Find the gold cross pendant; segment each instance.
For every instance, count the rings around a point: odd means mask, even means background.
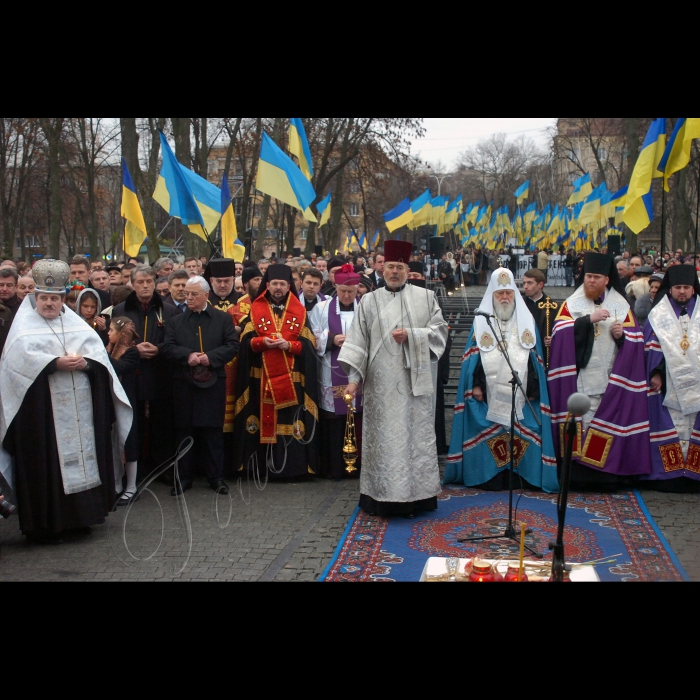
[[[595,324],[595,327],[594,338],[597,339],[601,336],[601,330],[598,324]]]
[[[683,351],[684,356],[686,355],[687,351],[690,347],[690,344],[687,338],[687,336],[684,336],[683,340],[681,341],[680,346]]]

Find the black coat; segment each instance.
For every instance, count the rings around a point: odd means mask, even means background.
[[[141,361],[139,351],[135,348],[129,348],[123,356],[119,359],[110,358],[113,367],[133,408],[136,404],[137,400],[137,377]],[[139,443],[137,426],[138,422],[135,417],[128,437],[125,446],[125,462],[136,462],[139,458]]]
[[[148,342],[158,347],[160,351],[159,355],[150,360],[142,359],[137,380],[137,397],[139,401],[170,400],[171,396],[171,375],[165,361],[162,356],[162,347],[165,340],[166,327],[171,319],[181,314],[177,308],[169,305],[164,306],[161,296],[155,293],[148,305],[147,313],[148,323],[147,338],[143,338],[146,315],[134,291],[124,303],[120,304],[114,310],[112,318],[123,316],[128,317],[134,323],[141,342]]]
[[[209,306],[199,315],[189,309],[171,320],[168,325],[162,353],[169,365],[176,391],[177,404],[175,414],[175,426],[182,429],[193,427],[220,427],[223,432],[226,404],[226,365],[238,355],[240,344],[231,315]],[[191,379],[191,369],[188,364],[189,355],[200,352],[199,330],[201,326],[203,347],[211,365],[209,369],[218,377],[214,386],[206,388],[195,386]]]
[[[537,302],[533,302],[529,297],[524,297],[525,302],[527,307],[534,319],[541,336],[541,340],[544,344],[544,340],[547,335],[546,310],[539,308],[539,303],[546,302],[546,297],[544,296]],[[550,310],[550,334],[554,326],[554,322],[556,318],[557,310]]]

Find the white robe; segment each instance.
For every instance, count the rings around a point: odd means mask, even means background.
[[[438,362],[446,347],[448,328],[433,292],[408,285],[401,292],[394,294],[385,287],[363,297],[338,360],[348,374],[351,382],[364,381],[364,403],[361,493],[379,502],[396,503],[411,503],[433,498],[441,492],[435,429],[435,400]],[[399,345],[393,340],[392,331],[405,327],[409,336],[407,344]]]

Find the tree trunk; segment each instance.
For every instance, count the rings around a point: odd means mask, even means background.
[[[64,118],[44,118],[40,121],[49,147],[49,165],[51,202],[49,226],[50,256],[56,259],[60,258],[60,240],[62,228],[62,197],[60,155],[60,142]]]
[[[192,167],[191,130],[191,118],[171,118],[175,142],[175,155],[180,164],[188,168]],[[189,230],[187,226],[178,222],[173,222],[172,226],[177,226],[184,239],[184,253],[186,258],[198,257],[200,248],[198,242],[199,238]]]
[[[285,205],[284,210],[286,213],[287,226],[286,241],[286,251],[287,255],[291,254],[294,255],[295,241],[296,232],[295,232],[297,213],[293,207]]]
[[[625,130],[625,136],[628,155],[626,181],[629,182],[633,172],[639,156],[640,142],[639,132],[641,123],[641,118],[624,118]],[[636,251],[638,246],[638,236],[628,229],[626,237],[627,239],[627,250],[632,251]]]

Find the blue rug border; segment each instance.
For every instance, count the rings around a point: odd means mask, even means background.
[[[684,582],[692,582],[691,578],[687,573],[678,559],[676,554],[661,531],[647,507],[641,492],[635,489],[633,491],[643,513],[667,552],[672,562],[682,576]]]
[[[348,536],[355,522],[360,511],[360,507],[358,505],[352,515],[348,525],[342,535],[338,545],[329,564],[320,577],[317,582],[325,582],[325,580],[329,574],[333,566],[337,563]]]
[[[647,507],[642,495],[640,491],[635,489],[631,491],[635,496],[640,507],[648,522],[664,547],[674,565],[682,576],[684,582],[692,582],[692,580],[679,560],[676,554],[666,538],[661,531]],[[358,515],[361,507],[357,506],[352,514],[348,525],[340,538],[339,543],[335,551],[329,564],[316,582],[325,582],[332,568],[337,563],[349,534],[356,521]]]

